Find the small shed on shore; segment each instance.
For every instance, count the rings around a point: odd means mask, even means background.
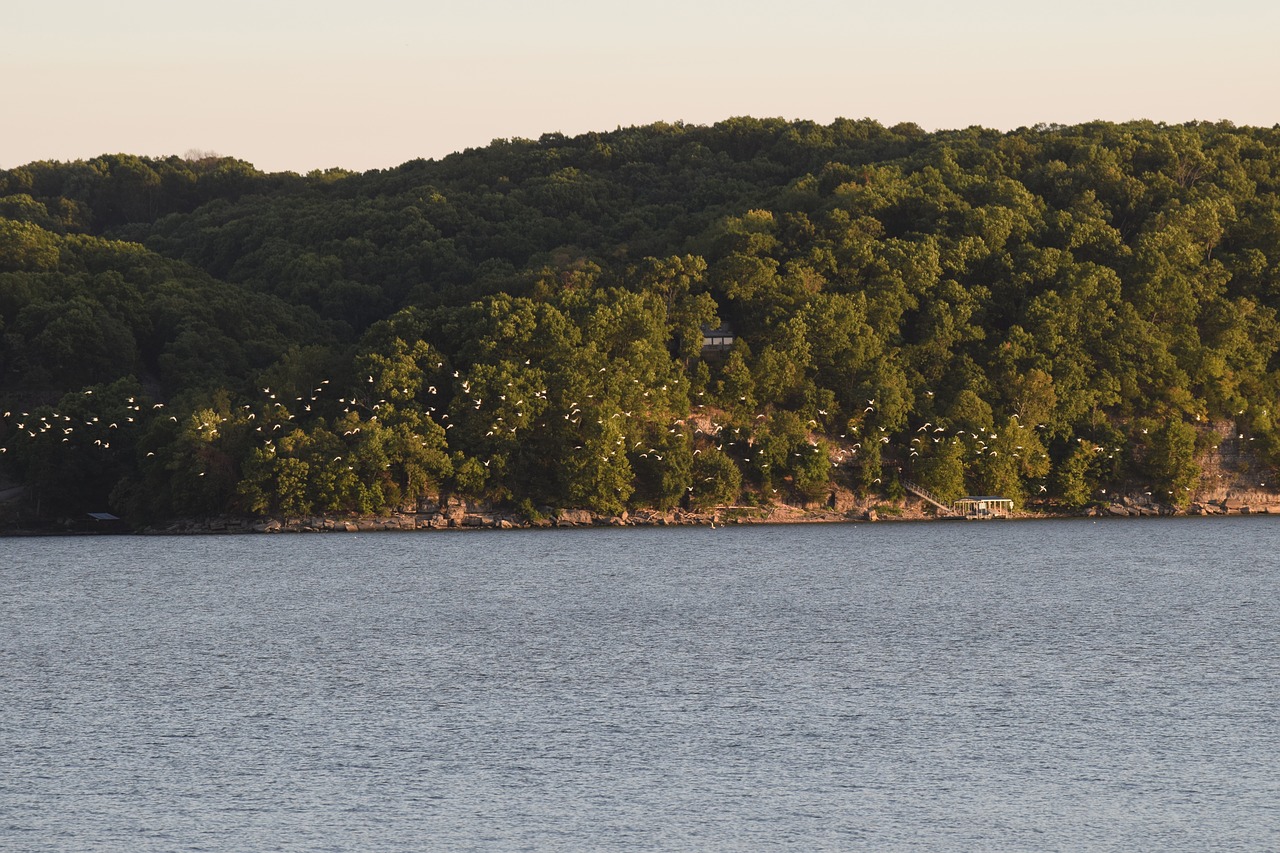
[[[995,496],[967,496],[952,503],[952,509],[956,514],[965,518],[983,519],[992,518],[1007,518],[1011,516],[1013,509],[1013,503],[1011,499]]]
[[[77,519],[67,519],[68,527],[82,532],[109,533],[123,533],[128,531],[128,527],[124,521],[113,514],[106,512],[90,512]]]

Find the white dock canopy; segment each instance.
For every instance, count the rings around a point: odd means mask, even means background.
[[[1009,517],[1013,510],[1013,503],[1011,499],[994,496],[968,496],[955,501],[952,505],[953,511],[957,514],[965,517],[980,518],[1000,518]]]

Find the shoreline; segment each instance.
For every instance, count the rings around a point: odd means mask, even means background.
[[[1257,515],[1280,516],[1280,498],[1250,501],[1227,499],[1194,503],[1184,509],[1127,496],[1105,505],[1099,504],[1080,510],[1021,510],[1001,518],[981,519],[941,516],[925,510],[926,504],[915,499],[854,505],[841,510],[829,507],[801,507],[787,504],[718,507],[710,511],[647,510],[608,516],[585,510],[549,510],[535,518],[453,498],[419,511],[366,516],[328,515],[255,517],[223,516],[178,519],[133,530],[122,522],[72,523],[40,529],[13,529],[0,531],[0,537],[107,535],[195,535],[340,533],[550,529],[620,527],[655,527],[810,524],[839,524],[1071,519],[1075,518],[1214,517]]]

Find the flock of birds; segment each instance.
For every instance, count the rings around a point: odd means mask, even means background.
[[[96,415],[78,416],[57,412],[3,412],[3,421],[14,427],[11,440],[36,440],[50,435],[60,442],[109,450],[119,431],[142,423],[145,404],[133,395],[105,403],[98,408],[123,413],[113,419]],[[640,416],[649,425],[666,429],[673,439],[691,439],[693,456],[711,451],[738,452],[737,459],[767,472],[766,450],[757,444],[757,434],[747,427],[721,424],[708,414],[700,391],[691,414],[655,424],[650,410]],[[1003,450],[1015,460],[1033,452],[1040,460],[1048,457],[1041,443],[1000,443],[999,432],[948,428],[939,422],[927,421],[918,426],[905,448],[907,462],[919,459],[949,442],[960,441],[970,459],[998,458]],[[488,469],[495,460],[491,439],[505,440],[517,436],[519,430],[548,426],[550,397],[546,387],[518,394],[512,381],[489,398],[491,415],[480,444],[489,444],[490,456],[481,463]],[[262,398],[256,405],[243,403],[240,410],[246,422],[258,421],[253,428],[267,448],[274,451],[279,434],[302,415],[316,414],[332,380],[323,379],[306,396],[298,395],[288,402],[268,386],[261,387]],[[876,411],[876,399],[867,399],[859,424],[851,423],[826,450],[830,466],[837,469],[858,459],[865,442],[892,443],[885,426],[868,426],[864,420]],[[394,401],[352,391],[336,400],[344,419],[344,438],[360,436],[362,421],[375,422],[390,405],[419,396],[411,386],[392,390]],[[438,405],[425,405],[421,411],[447,432],[472,413],[485,410],[486,398],[474,381],[455,370],[454,418]],[[661,442],[634,440],[639,432],[623,428],[611,429],[607,446],[594,442],[601,462],[617,460],[619,453],[661,463],[667,458]],[[574,453],[592,452],[587,432],[581,428],[597,395],[590,393],[570,403],[558,416],[580,430]],[[795,458],[823,452],[820,418],[829,419],[829,411],[819,408],[808,421],[808,446],[791,450]],[[636,417],[636,408],[607,412],[598,405],[594,424],[600,428],[615,420],[622,424]],[[664,384],[654,389],[638,389],[640,402],[655,402],[671,388]],[[205,418],[192,425],[207,435],[229,419],[223,415],[215,421]],[[1123,450],[1076,439],[1111,460]],[[152,403],[151,413],[177,423],[177,416],[164,413],[165,403]],[[432,401],[440,396],[439,386],[430,383],[423,390]],[[1014,415],[1012,429],[1027,430]],[[375,385],[375,375],[368,374],[363,385]],[[425,436],[416,436],[424,447],[429,443]],[[94,390],[84,390],[83,397],[92,398]],[[1046,485],[1038,483],[1038,493],[1046,493]],[[755,416],[757,423],[768,416],[762,413]],[[8,453],[9,447],[0,445],[0,453]],[[536,411],[540,420],[525,416]],[[338,454],[332,461],[341,462],[345,458]],[[1034,430],[1047,429],[1042,422]]]
[[[25,435],[30,440],[49,435],[60,440],[61,444],[77,443],[83,437],[91,438],[93,447],[109,449],[116,430],[127,429],[139,421],[143,406],[133,395],[123,399],[122,411],[133,413],[114,418],[104,418],[98,415],[78,416],[52,411],[41,413],[4,411],[2,419],[14,427],[14,438],[19,439]],[[164,409],[164,403],[152,404],[151,409]],[[85,390],[82,395],[90,398],[95,391]],[[0,447],[0,453],[8,453],[8,445]]]

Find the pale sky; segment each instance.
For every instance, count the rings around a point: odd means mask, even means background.
[[[800,0],[652,0],[625,4],[603,0],[424,0],[221,0],[199,4],[175,0],[0,0],[0,168],[42,159],[69,160],[116,152],[160,156],[198,149],[239,157],[266,171],[387,168],[417,157],[434,158],[501,138],[580,133],[667,120],[706,125],[736,115],[816,120],[869,117],[888,125],[910,120],[929,130],[980,125],[1006,130],[1026,125],[1143,118],[1173,123],[1199,119],[1268,126],[1280,124],[1280,4],[1274,0]]]

